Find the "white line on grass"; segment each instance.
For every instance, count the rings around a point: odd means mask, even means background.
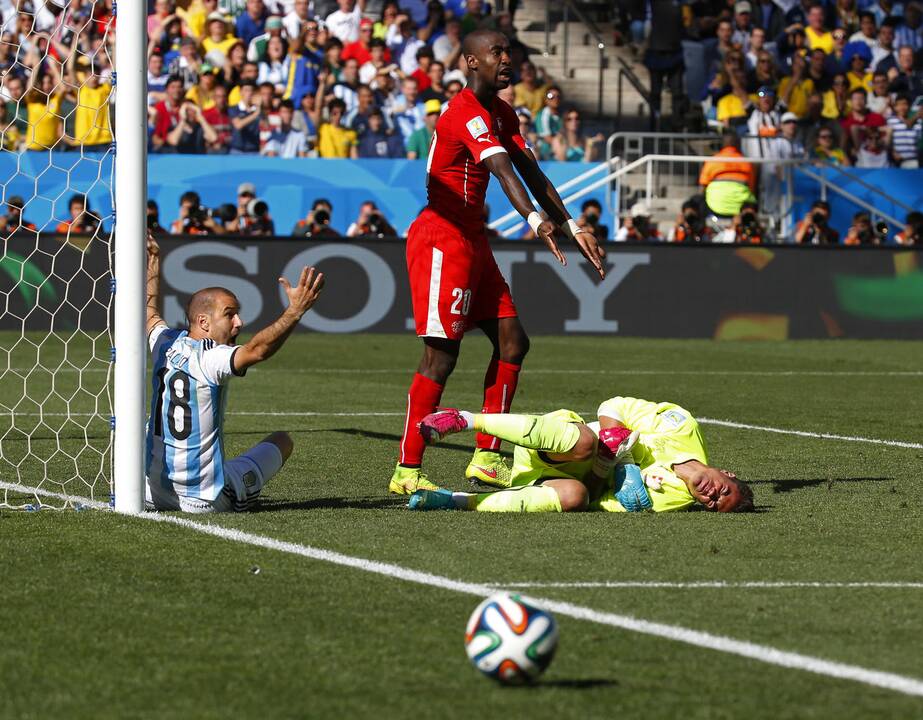
[[[566,602],[543,598],[529,598],[535,602],[560,615],[731,654],[773,665],[800,670],[839,679],[849,680],[898,692],[903,694],[923,697],[923,680],[832,661],[677,626],[647,621],[630,616],[600,611]],[[143,513],[140,518],[177,526],[222,539],[300,556],[391,578],[484,598],[496,591],[496,587],[465,582],[388,563],[373,561],[319,548],[283,541],[238,530],[170,515]],[[24,486],[0,482],[0,487],[22,491]],[[38,488],[24,488],[31,492],[42,493]]]
[[[923,582],[868,581],[852,582],[792,581],[698,581],[682,582],[660,581],[577,581],[573,582],[523,582],[487,583],[487,586],[519,589],[524,588],[533,589],[537,588],[624,589],[630,588],[647,589],[744,589],[750,588],[769,589],[795,588],[841,589],[876,588],[899,589],[923,589]]]
[[[697,421],[702,424],[728,427],[738,429],[755,430],[772,433],[830,440],[867,443],[896,447],[916,449],[923,449],[923,444],[919,443],[854,436],[850,436],[827,433],[820,433],[764,426],[700,417]]]

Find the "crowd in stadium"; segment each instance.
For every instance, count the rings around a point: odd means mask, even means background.
[[[661,88],[668,83],[674,97],[674,118],[680,125],[698,100],[711,123],[760,139],[748,154],[772,152],[789,157],[808,157],[843,166],[918,168],[923,125],[923,6],[919,1],[869,0],[695,0],[680,3],[655,0],[631,0],[622,4],[624,37],[636,48],[645,47],[643,60],[650,72],[653,103],[659,109]],[[684,63],[683,41],[700,51],[702,63]],[[692,97],[683,92],[683,80]]]

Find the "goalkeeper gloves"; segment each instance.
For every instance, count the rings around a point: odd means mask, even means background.
[[[627,512],[637,512],[652,509],[652,502],[641,474],[639,466],[634,464],[619,464],[615,471],[615,487],[614,496]]]

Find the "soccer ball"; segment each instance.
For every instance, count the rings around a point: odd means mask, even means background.
[[[533,681],[548,667],[556,649],[558,638],[557,623],[550,612],[525,601],[517,594],[497,593],[480,603],[468,621],[465,638],[466,650],[469,658],[478,670],[487,676],[503,684],[525,684]]]

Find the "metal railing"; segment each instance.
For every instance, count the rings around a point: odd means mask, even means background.
[[[571,13],[581,22],[595,42],[598,52],[598,73],[597,106],[596,115],[599,120],[603,115],[603,100],[604,70],[606,66],[606,44],[595,24],[586,17],[573,0],[562,0],[563,22],[563,46],[562,51],[563,73],[565,80],[569,78],[569,22]],[[545,16],[544,31],[545,35],[544,56],[548,57],[550,53],[551,0],[545,0]]]
[[[617,85],[617,102],[616,121],[619,126],[621,124],[623,115],[623,78],[627,80],[646,103],[648,107],[650,119],[650,126],[652,130],[657,131],[660,127],[660,113],[655,111],[651,95],[640,79],[623,58],[618,57],[620,67],[618,72]]]

